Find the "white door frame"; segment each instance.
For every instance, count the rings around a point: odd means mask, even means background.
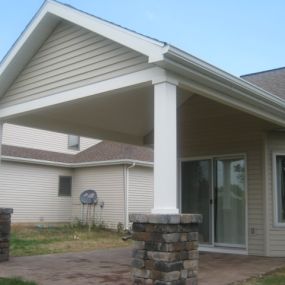
[[[244,159],[245,163],[245,248],[238,247],[219,244],[215,243],[214,238],[215,231],[214,226],[214,200],[211,208],[212,224],[212,243],[210,244],[200,245],[199,249],[206,251],[209,249],[209,251],[220,252],[234,253],[238,252],[244,254],[248,254],[248,188],[247,165],[247,157],[246,153],[235,153],[233,154],[212,155],[200,156],[194,156],[182,158],[179,159],[179,196],[179,207],[180,213],[182,208],[182,163],[188,161],[207,160],[211,160],[211,194],[212,200],[214,197],[214,160],[217,159],[228,158],[226,159],[236,158],[240,158]]]

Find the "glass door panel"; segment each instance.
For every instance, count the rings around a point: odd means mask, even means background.
[[[233,158],[229,159],[215,159],[215,198],[214,217],[215,223],[215,243],[217,244],[229,246],[244,247],[245,243],[245,163],[244,159],[238,158]]]
[[[203,215],[203,223],[199,227],[199,237],[200,243],[207,244],[212,244],[212,226],[211,203],[212,199],[211,190],[212,189],[211,184],[212,171],[211,170],[211,160],[200,160],[198,161],[188,161],[182,162],[182,183],[181,187],[182,191],[182,213],[198,213]]]

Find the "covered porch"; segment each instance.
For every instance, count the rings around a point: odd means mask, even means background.
[[[265,162],[265,136],[267,132],[280,128],[280,123],[249,110],[240,110],[242,106],[231,104],[226,100],[233,94],[227,92],[222,99],[218,99],[214,87],[202,93],[203,85],[197,86],[160,68],[137,73],[135,82],[131,80],[133,75],[124,78],[101,82],[88,87],[84,87],[17,104],[5,105],[0,111],[1,121],[21,125],[100,139],[116,141],[139,145],[146,145],[154,148],[154,203],[153,214],[199,213],[203,215],[203,222],[199,229],[200,250],[256,255],[266,255],[266,228],[264,207],[265,201],[265,184],[264,180]]]
[[[255,255],[269,255],[269,231],[272,209],[268,189],[272,176],[268,175],[268,159],[267,136],[269,132],[282,130],[285,126],[285,101],[241,79],[231,75],[168,44],[139,34],[54,1],[46,1],[40,10],[4,59],[0,67],[0,154],[3,123],[9,123],[99,139],[116,141],[139,145],[147,145],[154,148],[154,204],[151,215],[136,215],[134,220],[137,224],[138,247],[135,251],[134,273],[135,281],[139,284],[150,281],[162,284],[196,284],[198,264],[197,239],[203,250]],[[197,227],[201,219],[197,213],[203,214],[204,220],[197,235]],[[284,241],[278,237],[273,243],[282,246]]]

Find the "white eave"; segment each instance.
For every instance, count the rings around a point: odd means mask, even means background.
[[[179,81],[181,86],[188,87],[199,94],[203,95],[252,114],[264,119],[280,125],[285,126],[285,100],[268,92],[261,88],[245,80],[230,74],[187,53],[175,47],[168,45],[167,50],[164,54],[164,60],[158,63],[158,65],[181,76]]]

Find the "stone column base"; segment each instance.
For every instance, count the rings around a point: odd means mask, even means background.
[[[198,224],[202,222],[202,216],[197,214],[171,214],[167,215],[163,214],[129,214],[130,222],[134,222],[132,228],[133,232],[134,248],[133,252],[132,269],[133,284],[166,285],[197,285],[198,260]]]
[[[0,208],[0,262],[8,261],[9,259],[9,245],[10,237],[11,219],[11,214],[13,213],[13,209],[5,208]]]

